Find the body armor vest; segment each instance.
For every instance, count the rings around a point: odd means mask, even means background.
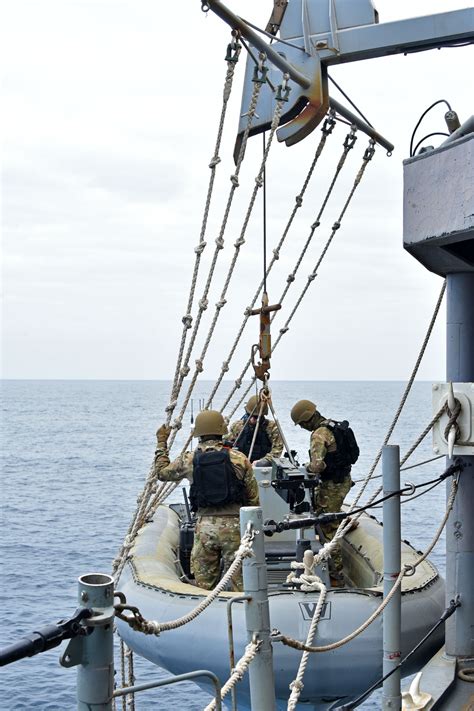
[[[191,508],[195,512],[202,508],[217,507],[223,507],[233,504],[244,504],[246,491],[244,482],[238,478],[230,459],[229,449],[222,448],[218,450],[210,450],[204,451],[196,450],[193,461],[193,482],[190,488],[190,498]]]
[[[268,420],[264,420],[260,422],[250,461],[253,462],[263,458],[272,450],[272,442],[267,431]],[[254,433],[254,428],[244,422],[244,429],[237,443],[237,448],[248,457]]]
[[[341,483],[351,472],[351,465],[357,461],[359,454],[359,449],[354,434],[347,421],[339,422],[332,421],[324,425],[333,433],[336,441],[336,451],[327,453],[324,461],[327,466],[321,476],[324,479],[331,479],[337,483]]]

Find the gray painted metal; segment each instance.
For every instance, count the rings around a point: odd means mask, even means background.
[[[390,593],[399,575],[401,566],[401,550],[400,546],[401,530],[400,494],[383,502],[383,519],[384,599]],[[401,652],[401,590],[400,586],[383,612],[383,672],[384,676],[395,669],[400,662]],[[400,451],[398,445],[384,445],[382,453],[383,483],[383,490],[384,496],[391,494],[400,490]],[[401,707],[401,689],[400,685],[401,673],[399,669],[392,673],[390,677],[383,682],[382,707],[384,711],[399,711]]]
[[[446,624],[446,653],[461,657],[474,657],[474,638],[472,632],[474,621],[474,520],[472,514],[474,502],[474,456],[463,456],[462,461],[467,465],[459,480],[459,487],[454,507],[448,521],[446,535],[447,557],[447,587],[446,592],[448,601],[459,595],[461,599],[461,606]],[[474,270],[469,273],[451,274],[447,275],[447,381],[474,382]]]
[[[273,85],[281,83],[280,71],[290,74],[290,99],[281,118],[281,124],[288,124],[277,132],[278,139],[286,141],[288,146],[303,139],[319,124],[324,112],[310,109],[305,116],[303,110],[317,105],[323,95],[323,104],[327,104],[328,95],[326,70],[330,65],[444,46],[456,42],[474,40],[474,8],[388,23],[378,24],[378,15],[370,0],[314,0],[310,1],[294,0],[288,4],[280,30],[281,41],[277,38],[271,47],[242,20],[218,0],[210,0],[206,4],[228,24],[237,29],[260,51],[265,52],[275,68],[269,75]],[[259,133],[268,128],[273,112],[273,92],[268,84],[261,90],[251,134]],[[243,93],[241,116],[246,114],[252,89],[253,59],[248,57]],[[385,139],[372,137],[392,152],[393,146]],[[359,127],[370,136],[369,127],[364,121]],[[243,134],[245,119],[240,120],[238,136]],[[347,110],[342,106],[341,112],[344,117]]]
[[[446,143],[438,149],[404,160],[404,190],[403,229],[404,247],[429,270],[443,276],[453,272],[474,272],[474,132],[454,142]],[[471,382],[454,376],[449,378],[458,382]]]
[[[221,711],[222,707],[221,696],[221,687],[219,679],[213,673],[206,670],[199,670],[190,672],[155,681],[123,688],[114,692],[114,698],[126,696],[130,694],[152,689],[185,681],[191,681],[201,677],[206,677],[210,679],[215,689],[215,705],[216,711]]]
[[[112,703],[114,680],[113,630],[114,611],[113,607],[114,589],[114,582],[112,576],[96,573],[92,573],[81,576],[78,581],[78,592],[79,604],[84,607],[92,608],[95,614],[86,624],[93,624],[93,632],[89,636],[81,637],[82,657],[77,676],[77,710],[82,711],[112,711]]]
[[[474,134],[465,137],[447,142],[437,150],[405,162],[405,203],[404,214],[405,240],[405,247],[429,269],[447,276],[447,382],[474,384],[474,183],[473,176]],[[463,454],[460,458],[465,467],[460,477],[456,499],[446,527],[446,601],[460,599],[461,605],[446,623],[446,659],[456,660],[458,669],[474,657],[474,638],[472,631],[474,624],[474,522],[472,514],[474,499],[474,456]],[[441,681],[441,690],[432,708],[447,710],[465,708],[472,700],[472,683],[452,674],[452,667],[445,663]],[[426,667],[427,683],[440,664],[440,658],[436,657]],[[426,197],[416,208],[416,220],[413,215],[415,203],[420,194],[413,185],[415,180],[420,180],[420,188]],[[447,493],[452,488],[448,480]]]
[[[245,612],[248,641],[262,641],[259,651],[249,667],[249,675],[250,693],[252,708],[262,711],[275,711],[276,702],[275,697],[272,646],[270,640],[270,618],[268,598],[267,569],[266,571],[263,526],[263,513],[261,507],[241,507],[240,512],[240,520],[241,532],[242,536],[250,525],[255,533],[253,544],[254,557],[244,559],[243,568],[243,579],[245,595],[251,598],[245,602]]]

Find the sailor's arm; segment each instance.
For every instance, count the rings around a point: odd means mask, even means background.
[[[157,431],[157,448],[155,452],[153,467],[156,477],[161,481],[179,481],[186,477],[189,478],[192,473],[192,454],[186,452],[180,455],[172,462],[170,462],[167,441],[170,432],[170,428],[163,424]]]
[[[328,428],[324,427],[320,427],[312,432],[310,440],[310,461],[307,467],[308,472],[317,474],[322,472],[326,469],[325,458],[328,451],[328,447],[333,443],[335,443],[335,438]]]
[[[274,421],[269,421],[267,427],[267,432],[270,438],[272,447],[270,452],[265,456],[268,457],[278,458],[281,456],[283,449],[283,441],[280,434],[278,427]]]

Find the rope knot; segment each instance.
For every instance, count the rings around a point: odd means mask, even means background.
[[[238,176],[235,174],[234,174],[230,176],[230,179],[232,184],[235,188],[239,187],[239,183]]]
[[[455,441],[459,440],[461,432],[457,419],[461,411],[461,404],[458,399],[454,398],[455,406],[452,412],[449,407],[448,402],[445,403],[445,411],[449,419],[444,432],[445,439],[447,440],[451,429],[453,426],[455,429]]]
[[[172,400],[165,408],[165,412],[169,413],[173,411],[177,403],[177,400]]]
[[[341,227],[341,223],[337,221],[333,224],[332,230],[336,231]]]
[[[216,308],[219,310],[223,308],[227,302],[226,299],[222,299],[216,303]]]
[[[258,175],[255,179],[255,182],[260,189],[263,185],[263,177],[259,176]]]
[[[209,168],[212,169],[214,169],[221,161],[220,157],[218,156],[214,156],[211,160],[209,164]]]
[[[189,365],[184,365],[180,370],[180,374],[182,377],[186,377],[189,374],[190,370],[190,369]]]
[[[252,308],[251,306],[247,306],[245,309],[244,314],[246,316],[250,316],[251,314]]]
[[[242,378],[238,378],[235,380],[235,384],[236,388],[240,388],[242,384]]]
[[[191,314],[187,314],[182,317],[182,322],[187,330],[191,328],[193,319]]]
[[[224,248],[224,241],[222,237],[220,237],[215,240],[216,247],[219,251],[220,250]]]
[[[317,274],[316,272],[312,272],[309,276],[308,274],[308,282],[311,282],[316,278]]]
[[[297,195],[295,199],[296,205],[299,207],[301,207],[303,203],[303,198],[301,195]]]
[[[178,418],[177,418],[173,421],[172,426],[172,428],[178,430],[182,428],[182,423],[180,419]]]
[[[205,241],[201,241],[194,249],[195,253],[198,255],[202,254],[207,244]]]
[[[300,681],[296,679],[295,680],[291,682],[289,686],[290,690],[300,692],[304,689],[304,684]]]
[[[274,258],[275,260],[279,260],[280,254],[279,250],[276,247],[273,251]]]
[[[234,247],[237,249],[238,249],[245,243],[245,239],[242,237],[241,237],[234,243]]]
[[[204,368],[203,367],[203,363],[202,359],[196,359],[195,363],[196,365],[196,370],[198,373],[202,373]]]
[[[229,368],[229,361],[224,361],[222,364],[222,371],[223,373],[228,372]]]
[[[318,220],[311,225],[311,229],[314,231],[316,229],[320,226],[320,221]]]
[[[202,311],[204,311],[207,309],[208,305],[208,301],[206,298],[202,298],[199,302],[199,306]]]
[[[295,276],[293,273],[289,275],[288,276],[286,280],[288,284],[290,284],[295,281]]]
[[[283,335],[287,332],[288,332],[289,328],[288,326],[281,328],[279,331],[280,334]]]

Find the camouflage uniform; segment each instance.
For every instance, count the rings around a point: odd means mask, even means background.
[[[202,508],[197,511],[198,516],[191,556],[191,565],[197,586],[212,590],[220,579],[221,559],[224,564],[224,571],[230,566],[241,539],[239,517],[240,505],[236,503],[221,507],[210,507]],[[154,471],[160,481],[180,481],[186,477],[192,484],[193,478],[193,466],[194,452],[185,452],[170,463],[167,447],[159,444],[155,452]],[[230,459],[237,477],[244,482],[246,495],[246,506],[259,506],[258,488],[251,464],[245,455],[235,450],[229,450]],[[198,444],[197,449],[202,451],[223,449],[223,443],[219,440],[207,440]],[[232,579],[232,590],[237,591],[243,590],[242,574],[240,570]]]
[[[278,458],[281,456],[283,449],[283,442],[277,426],[275,422],[264,418],[259,426],[259,430],[266,422],[266,431],[271,443],[271,449],[265,456],[265,458]],[[248,420],[245,417],[234,422],[230,427],[228,438],[231,443],[235,443]],[[237,442],[236,447],[239,448],[239,442]]]
[[[310,441],[310,462],[307,467],[307,471],[320,475],[320,485],[316,491],[316,515],[331,512],[340,512],[343,501],[352,486],[350,470],[340,483],[331,478],[324,478],[324,472],[326,468],[325,459],[326,455],[336,451],[336,441],[334,435],[326,425],[330,422],[317,413],[311,422],[312,430]],[[331,556],[331,568],[336,577],[341,575],[343,567],[342,554],[339,544],[337,545]],[[339,525],[337,521],[320,526],[327,540],[332,540]]]

